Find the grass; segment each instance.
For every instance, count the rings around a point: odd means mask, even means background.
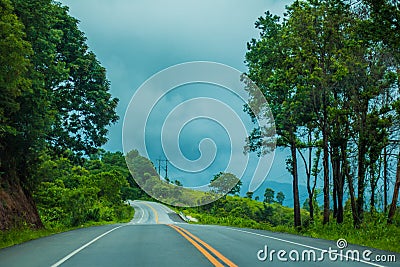
[[[134,214],[134,210],[133,207],[130,211],[129,217],[119,220],[105,221],[95,222],[91,221],[75,227],[67,227],[60,224],[51,226],[45,224],[45,228],[36,230],[31,228],[27,227],[5,231],[0,231],[0,249],[12,246],[26,242],[32,240],[52,235],[59,233],[73,230],[81,228],[85,228],[95,226],[107,225],[111,224],[120,223],[127,223],[133,218]]]
[[[338,224],[332,220],[329,224],[323,225],[318,218],[315,222],[298,230],[291,226],[283,225],[273,226],[267,223],[261,223],[251,219],[245,218],[240,218],[232,216],[217,217],[203,213],[196,213],[185,209],[184,213],[198,219],[198,224],[222,225],[226,226],[266,230],[276,232],[281,232],[318,238],[336,241],[341,238],[346,239],[349,244],[355,244],[383,250],[396,252],[400,253],[400,228],[397,224],[387,225],[385,216],[379,214],[374,216],[366,216],[365,220],[359,229],[355,229],[350,218],[347,218],[343,224]]]
[[[331,240],[337,240],[340,238],[346,239],[348,243],[370,247],[383,250],[391,251],[400,253],[400,227],[395,224],[387,225],[385,216],[379,214],[373,217],[367,216],[359,229],[354,229],[352,222],[348,219],[342,224],[337,224],[336,222],[332,222],[326,225],[322,225],[319,221],[300,231],[300,234],[307,236]]]

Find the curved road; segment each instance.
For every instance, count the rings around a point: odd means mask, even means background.
[[[142,201],[134,201],[129,203],[135,208],[135,215],[131,223],[85,228],[71,231],[35,240],[0,250],[0,266],[12,267],[35,266],[97,266],[152,266],[192,266],[294,266],[399,266],[400,258],[399,254],[350,245],[342,250],[338,248],[336,242],[329,241],[273,232],[217,226],[195,225],[184,223],[177,214],[162,204]],[[354,261],[353,258],[357,258],[357,252],[362,261]],[[383,258],[392,262],[382,262]],[[330,254],[325,251],[331,249]]]

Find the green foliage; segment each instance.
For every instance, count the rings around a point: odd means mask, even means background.
[[[246,193],[246,198],[252,199],[253,197],[254,192],[250,191],[249,191],[247,192]]]
[[[205,214],[216,217],[235,217],[248,219],[258,223],[265,223],[271,226],[285,225],[290,227],[293,223],[293,209],[276,204],[277,203],[270,204],[263,202],[256,201],[246,197],[232,196],[227,196],[207,205],[195,208],[190,208],[186,209],[186,212],[201,214]],[[301,214],[304,220],[308,216],[308,212],[302,209]]]
[[[30,43],[25,40],[24,26],[13,12],[13,9],[9,0],[1,0],[0,3],[0,85],[0,141],[8,135],[15,135],[17,131],[16,127],[10,116],[20,109],[18,98],[24,92],[29,91],[30,81],[27,76],[30,65],[29,57],[32,52]],[[0,145],[0,150],[2,147],[3,141]]]
[[[239,194],[242,183],[239,178],[238,178],[234,175],[230,173],[223,173],[221,172],[216,175],[213,178],[210,182],[210,186],[212,191],[218,194],[230,194],[232,195]]]
[[[269,204],[273,203],[275,196],[275,192],[274,190],[270,188],[266,188],[264,195],[264,202],[269,203]]]
[[[156,171],[152,162],[148,159],[141,156],[135,149],[126,154],[126,161],[132,177],[127,179],[133,189],[128,190],[135,193],[139,198],[151,200],[155,199],[174,206],[195,206],[204,203],[210,202],[222,196],[215,192],[202,192],[189,189],[182,187],[180,181],[176,180],[172,184],[170,180],[166,181],[161,179]],[[240,180],[236,178],[235,182],[237,183]],[[229,179],[233,178],[231,174],[228,178]],[[151,195],[153,197],[149,197],[147,194]],[[229,191],[231,188],[227,189],[223,188]]]
[[[68,8],[50,0],[33,1],[13,0],[15,12],[26,27],[26,39],[31,43],[34,53],[31,60],[37,72],[33,74],[34,81],[33,86],[46,93],[46,102],[41,105],[48,111],[41,115],[51,115],[51,128],[42,127],[41,131],[47,131],[46,139],[48,143],[56,153],[61,153],[67,149],[79,155],[96,153],[98,147],[106,143],[107,126],[117,121],[115,110],[118,100],[111,97],[109,90],[109,82],[106,78],[105,70],[100,64],[93,53],[87,47],[85,34],[78,29],[78,20],[68,15]]]
[[[318,219],[311,223],[308,217],[308,213],[305,209],[301,212],[303,224],[302,228],[297,228],[293,227],[293,209],[276,204],[262,203],[246,198],[228,196],[224,199],[221,199],[213,203],[206,206],[194,208],[187,208],[183,210],[184,213],[198,219],[200,224],[210,224],[267,230],[277,232],[282,232],[332,240],[337,240],[344,237],[350,244],[357,244],[379,249],[400,252],[399,240],[400,234],[400,208],[396,213],[393,225],[386,225],[386,217],[382,214],[367,214],[362,226],[363,231],[353,228],[352,219],[350,208],[345,208],[345,219],[342,225],[332,222],[326,225],[322,224],[322,217],[318,215]]]
[[[287,165],[289,172],[293,175],[295,219],[297,225],[299,203],[297,191],[298,184],[297,173],[297,150],[316,147],[323,151],[324,205],[324,223],[328,222],[330,210],[329,187],[333,184],[334,189],[335,217],[339,223],[343,221],[343,197],[345,178],[347,178],[352,201],[357,202],[353,209],[355,227],[359,227],[363,217],[368,181],[371,188],[370,206],[374,208],[377,183],[382,173],[379,167],[382,154],[391,136],[398,136],[398,123],[396,119],[396,104],[399,98],[399,32],[397,20],[400,16],[399,7],[392,1],[374,1],[366,0],[351,4],[346,1],[308,1],[296,1],[286,8],[285,18],[282,20],[268,12],[256,22],[256,28],[260,30],[259,39],[252,39],[247,46],[246,60],[249,78],[257,84],[269,103],[274,116],[279,145],[289,147],[292,153]],[[247,151],[262,153],[266,148],[263,141],[265,134],[259,129],[255,129],[248,138]],[[251,101],[257,100],[249,87]],[[249,114],[252,118],[266,114]],[[311,172],[316,173],[318,165]],[[357,183],[357,193],[353,190]],[[303,133],[309,132],[308,138]],[[310,167],[307,171],[310,176]]]
[[[37,170],[36,179],[42,181],[36,189],[34,193],[34,197],[40,214],[43,221],[48,227],[55,227],[61,225],[68,227],[80,225],[91,221],[95,222],[106,221],[119,221],[131,219],[132,212],[132,208],[122,203],[124,191],[126,199],[131,196],[126,193],[131,189],[126,176],[121,173],[122,165],[117,163],[124,159],[121,153],[112,154],[108,152],[104,160],[89,160],[83,165],[86,167],[76,166],[68,159],[62,158],[52,160],[48,157]],[[110,158],[115,159],[110,162]]]
[[[75,176],[57,160],[71,159],[76,163],[85,162],[83,155],[91,156],[97,152],[99,147],[107,142],[108,125],[116,122],[118,118],[115,111],[118,101],[109,94],[110,84],[106,77],[106,72],[94,54],[87,47],[85,34],[78,29],[78,20],[68,15],[68,8],[52,0],[0,0],[0,176],[0,186],[6,188],[20,188],[29,200],[32,192],[39,189],[41,181],[46,182],[56,190],[63,190],[70,202],[64,201],[65,205],[91,206],[93,189],[80,179],[87,175],[78,172]],[[25,218],[38,227],[42,226],[31,200],[20,207],[32,206],[24,210],[13,211],[13,214],[24,214],[29,211]],[[72,224],[77,224],[86,219],[82,210],[73,210]],[[59,209],[49,211],[49,218],[58,216],[66,212]],[[108,174],[110,181],[115,181],[116,174]],[[115,198],[106,200],[115,203]],[[54,181],[59,178],[63,183]],[[70,161],[65,163],[75,166]]]
[[[276,198],[276,202],[281,205],[283,205],[283,200],[284,202],[285,197],[284,193],[280,191],[280,192],[277,193]]]

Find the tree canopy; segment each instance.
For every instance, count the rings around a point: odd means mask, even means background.
[[[357,227],[362,223],[365,206],[367,185],[371,192],[369,204],[372,211],[376,204],[375,194],[382,172],[379,166],[382,161],[385,148],[390,144],[390,139],[398,139],[398,124],[396,107],[399,100],[399,38],[398,29],[399,7],[390,1],[359,1],[355,3],[339,0],[309,1],[294,1],[293,5],[288,6],[283,20],[268,12],[256,22],[255,27],[260,30],[260,38],[249,41],[246,62],[249,69],[247,75],[259,86],[270,105],[275,119],[279,145],[290,148],[291,154],[286,166],[293,177],[293,192],[295,227],[300,225],[298,186],[298,154],[306,164],[306,171],[309,185],[312,173],[318,178],[319,159],[322,155],[322,166],[324,206],[323,222],[328,223],[330,219],[331,201],[333,205],[333,216],[339,224],[343,222],[343,204],[345,183],[347,182],[354,223]],[[250,151],[262,150],[262,144],[259,140],[263,135],[253,131],[248,140]],[[309,187],[309,199],[313,199],[314,188]],[[330,191],[334,192],[331,200]]]

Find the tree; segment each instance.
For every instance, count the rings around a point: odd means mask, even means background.
[[[280,192],[277,193],[276,198],[276,202],[281,205],[283,205],[283,200],[284,202],[285,197],[284,193],[280,191]]]
[[[359,10],[367,10],[369,16],[362,21],[362,27],[369,30],[363,32],[363,36],[368,40],[374,43],[383,44],[389,51],[394,60],[391,67],[397,71],[397,90],[400,84],[399,79],[400,45],[400,26],[398,22],[400,19],[400,10],[397,2],[395,1],[384,0],[380,1],[366,0],[362,0],[365,5],[359,4]],[[393,217],[394,216],[397,204],[400,185],[400,153],[399,151],[395,183],[392,201],[390,205],[388,216],[388,223],[392,223]],[[398,127],[398,123],[400,111],[400,106],[398,98],[394,100],[391,108],[396,111],[396,116],[397,126]],[[395,136],[398,136],[399,129],[397,128]],[[386,189],[386,179],[384,181]],[[385,163],[386,161],[386,152],[385,154]],[[390,94],[385,95],[390,97]],[[386,171],[384,177],[386,178]],[[385,197],[385,202],[387,201]]]
[[[246,193],[246,198],[252,199],[254,192],[249,191],[247,192]]]
[[[391,202],[388,214],[388,224],[392,224],[394,216],[397,208],[397,204],[399,196],[400,186],[400,151],[399,149],[397,161],[396,177],[394,189],[393,193],[392,202]],[[393,106],[396,111],[397,116],[396,117],[397,122],[400,122],[400,100],[397,100],[393,105]]]
[[[287,50],[284,26],[279,23],[279,17],[266,12],[265,17],[261,17],[256,23],[256,28],[261,29],[260,40],[253,39],[247,46],[249,51],[246,54],[246,62],[249,69],[248,77],[257,84],[269,104],[275,119],[276,131],[278,138],[277,143],[279,146],[288,147],[291,152],[291,157],[287,162],[287,167],[293,178],[294,224],[296,227],[301,225],[298,183],[297,156],[297,139],[295,134],[298,126],[298,121],[301,116],[300,108],[304,99],[297,99],[296,88],[289,78],[290,72]],[[247,150],[252,152],[257,151],[261,152],[264,148],[262,138],[263,136],[262,129],[254,129],[248,139]],[[263,116],[263,114],[250,114],[250,116]],[[257,101],[257,97],[253,97],[251,100]]]
[[[31,214],[32,222],[28,222],[29,225],[42,226],[31,197],[31,192],[38,184],[33,175],[44,153],[49,153],[55,158],[70,150],[69,156],[83,164],[84,159],[80,156],[94,154],[106,141],[107,127],[118,120],[115,111],[118,100],[111,97],[104,69],[97,60],[93,52],[89,52],[84,34],[77,28],[78,21],[67,14],[68,9],[50,0],[29,1],[17,0],[1,0],[0,5],[1,26],[0,59],[0,85],[2,93],[0,100],[0,169],[2,183],[8,183],[12,191],[24,192],[16,202],[24,202],[21,209],[27,208],[10,214]]]
[[[391,204],[389,209],[388,216],[388,223],[391,224],[396,211],[400,188],[400,151],[399,154],[399,158],[397,163],[396,178],[394,190]]]
[[[264,202],[269,203],[269,204],[274,202],[275,195],[275,191],[274,190],[270,188],[266,188],[264,195]]]
[[[174,183],[177,187],[178,186],[182,187],[183,185],[181,181],[177,180],[175,180]]]
[[[210,187],[213,192],[220,194],[230,194],[232,195],[239,194],[242,183],[239,178],[238,178],[233,174],[229,173],[225,173],[219,172],[221,173],[216,174],[210,182]]]
[[[43,142],[34,138],[38,129],[34,129],[25,124],[26,118],[35,118],[37,114],[33,108],[29,113],[23,111],[33,106],[25,106],[25,100],[35,97],[35,92],[32,88],[33,81],[31,75],[34,71],[31,64],[32,50],[31,44],[26,39],[25,28],[16,15],[10,1],[6,0],[0,0],[0,7],[0,192],[7,204],[0,210],[0,215],[3,219],[0,224],[0,230],[11,229],[21,223],[25,223],[34,227],[42,227],[41,221],[29,191],[27,171],[33,160],[32,155],[37,153],[36,149],[42,146]],[[46,117],[46,113],[42,113],[41,117]],[[20,218],[15,218],[15,214],[19,214]],[[43,121],[39,118],[37,123]]]
[[[37,71],[33,74],[32,80],[34,80],[33,87],[42,87],[46,92],[43,104],[38,105],[38,108],[46,108],[42,114],[51,114],[51,121],[41,125],[42,127],[48,125],[45,137],[48,144],[59,154],[66,150],[70,150],[78,156],[94,154],[100,146],[106,142],[107,127],[118,119],[115,110],[118,100],[110,96],[109,89],[109,82],[106,78],[105,69],[101,66],[93,52],[89,51],[84,34],[78,28],[78,20],[68,15],[68,8],[49,0],[31,1],[13,0],[15,12],[26,26],[27,39],[31,44],[34,51],[31,61]]]
[[[4,139],[9,135],[15,135],[17,130],[10,119],[10,115],[21,109],[17,98],[24,93],[29,91],[30,81],[27,75],[30,68],[30,62],[29,57],[32,53],[31,45],[25,40],[24,27],[13,12],[13,8],[8,0],[2,0],[0,3],[0,51],[0,78],[0,88],[1,92],[0,97],[0,140],[2,140],[0,148],[4,147]]]

